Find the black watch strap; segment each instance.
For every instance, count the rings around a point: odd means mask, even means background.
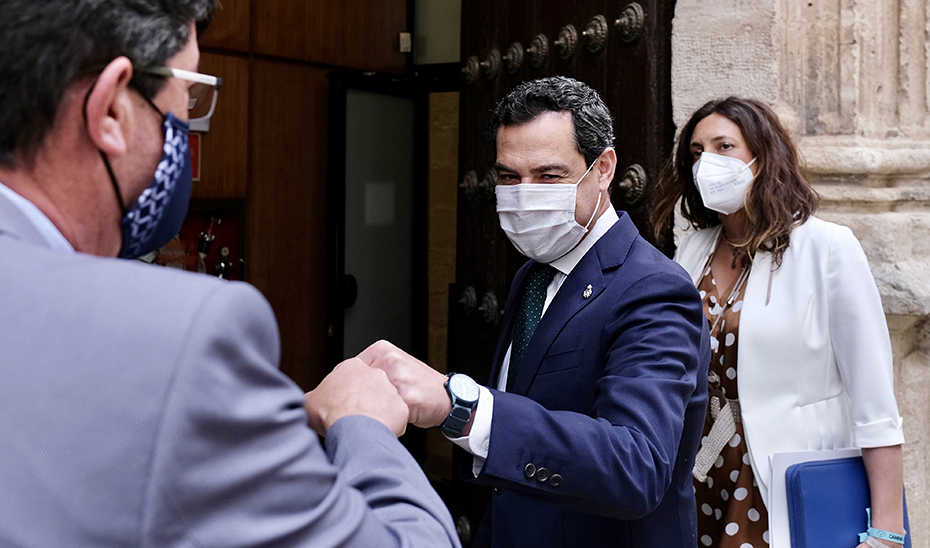
[[[448,416],[440,426],[440,430],[446,437],[455,438],[461,437],[462,431],[469,421],[477,405],[477,398],[472,401],[462,399],[457,396],[449,385],[452,378],[457,373],[448,373],[445,385],[444,385],[451,400],[452,408]],[[468,378],[471,383],[475,382]]]

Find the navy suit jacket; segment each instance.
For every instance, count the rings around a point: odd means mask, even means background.
[[[489,454],[476,482],[495,487],[473,546],[518,547],[692,548],[696,546],[696,514],[691,475],[707,403],[706,376],[710,353],[706,322],[698,293],[686,272],[645,241],[624,212],[617,223],[587,252],[561,286],[534,333],[510,393],[495,391]],[[496,379],[512,335],[516,305],[531,262],[516,274],[508,299],[491,377]],[[462,477],[474,478],[469,468]]]

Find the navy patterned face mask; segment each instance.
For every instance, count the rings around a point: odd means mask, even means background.
[[[110,178],[122,215],[120,223],[122,242],[118,257],[133,259],[159,249],[178,233],[186,215],[192,189],[192,166],[189,147],[189,123],[181,120],[172,113],[163,113],[147,95],[140,93],[141,97],[163,118],[163,154],[150,184],[142,193],[131,209],[127,209],[114,173],[108,158],[102,150],[98,150]],[[96,83],[85,94],[83,109],[84,123],[87,124],[87,103]]]
[[[131,209],[126,210],[114,178],[113,183],[117,191],[123,214],[120,224],[122,236],[122,244],[118,257],[123,258],[135,258],[160,248],[178,233],[186,215],[192,188],[192,167],[189,148],[189,124],[179,119],[172,113],[163,114],[164,142],[163,155],[156,169],[152,182],[143,192]]]

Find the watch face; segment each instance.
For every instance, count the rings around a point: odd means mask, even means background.
[[[452,392],[457,397],[468,402],[473,402],[478,400],[480,392],[477,384],[468,376],[460,374],[456,374],[451,377],[449,381],[449,387]]]

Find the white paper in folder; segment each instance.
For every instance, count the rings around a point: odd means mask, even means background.
[[[790,466],[804,462],[853,457],[861,455],[861,450],[856,448],[845,449],[778,453],[770,456],[772,475],[770,482],[768,503],[769,519],[769,548],[791,548],[785,476],[787,470]]]

